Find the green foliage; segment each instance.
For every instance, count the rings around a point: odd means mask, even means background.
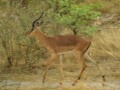
[[[92,20],[96,18],[102,14],[98,11],[96,10],[98,9],[102,6],[101,5],[97,3],[98,4],[92,4],[88,5],[82,4],[77,4],[73,1],[75,0],[72,0],[71,2],[68,0],[61,0],[60,5],[61,9],[60,9],[58,14],[57,12],[55,18],[58,23],[70,26],[70,27],[80,30],[82,28],[88,26],[91,21]],[[90,34],[91,33],[92,35],[91,30],[88,32]],[[92,32],[95,31],[94,29]],[[88,28],[87,32],[89,30]]]
[[[91,36],[95,31],[96,33],[97,27],[96,26],[88,27],[90,26],[81,28],[81,32],[80,33],[82,32],[83,33],[86,35]]]

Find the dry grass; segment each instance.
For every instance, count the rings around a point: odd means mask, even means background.
[[[120,39],[120,28],[116,28],[111,25],[109,25],[107,29],[102,30],[101,33],[95,35],[94,39],[92,44],[93,50],[92,52],[95,57],[100,57],[105,59],[106,58],[112,58],[116,59],[120,58],[119,54],[120,56],[120,50],[119,52],[120,48],[120,41],[119,43]]]
[[[92,3],[101,3],[103,7],[99,9],[103,14],[111,13],[114,14],[112,13],[116,14],[114,13],[119,14],[120,14],[120,9],[119,11],[120,5],[120,0],[85,0],[85,3],[91,4]]]

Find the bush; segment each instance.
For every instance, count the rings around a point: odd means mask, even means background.
[[[66,2],[61,2],[61,10],[60,8],[59,13],[57,13],[55,17],[57,22],[61,24],[67,25],[68,26],[73,30],[78,30],[75,32],[78,32],[83,33],[88,35],[92,35],[92,33],[95,32],[95,29],[93,29],[93,32],[92,29],[90,30],[90,28],[93,28],[95,27],[90,26],[91,21],[100,16],[102,14],[96,10],[98,9],[102,6],[99,4],[92,4],[88,5],[82,4],[84,5],[80,4],[75,4],[75,2],[72,2],[72,3],[69,7],[68,2],[70,0],[66,0]],[[85,28],[88,27],[89,29]]]

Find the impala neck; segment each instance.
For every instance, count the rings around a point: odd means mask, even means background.
[[[45,44],[47,41],[47,37],[38,27],[34,36],[36,37],[34,38],[37,38],[41,43]]]

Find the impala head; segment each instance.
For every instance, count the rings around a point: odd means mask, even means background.
[[[39,16],[39,18],[33,21],[33,23],[32,23],[32,29],[29,32],[27,32],[27,35],[32,36],[35,35],[35,33],[37,33],[38,30],[39,30],[40,27],[39,26],[42,25],[43,22],[43,20],[40,20],[42,17],[43,16],[44,12],[41,13],[41,15]],[[39,20],[40,20],[40,21]],[[38,21],[39,21],[39,22]]]

